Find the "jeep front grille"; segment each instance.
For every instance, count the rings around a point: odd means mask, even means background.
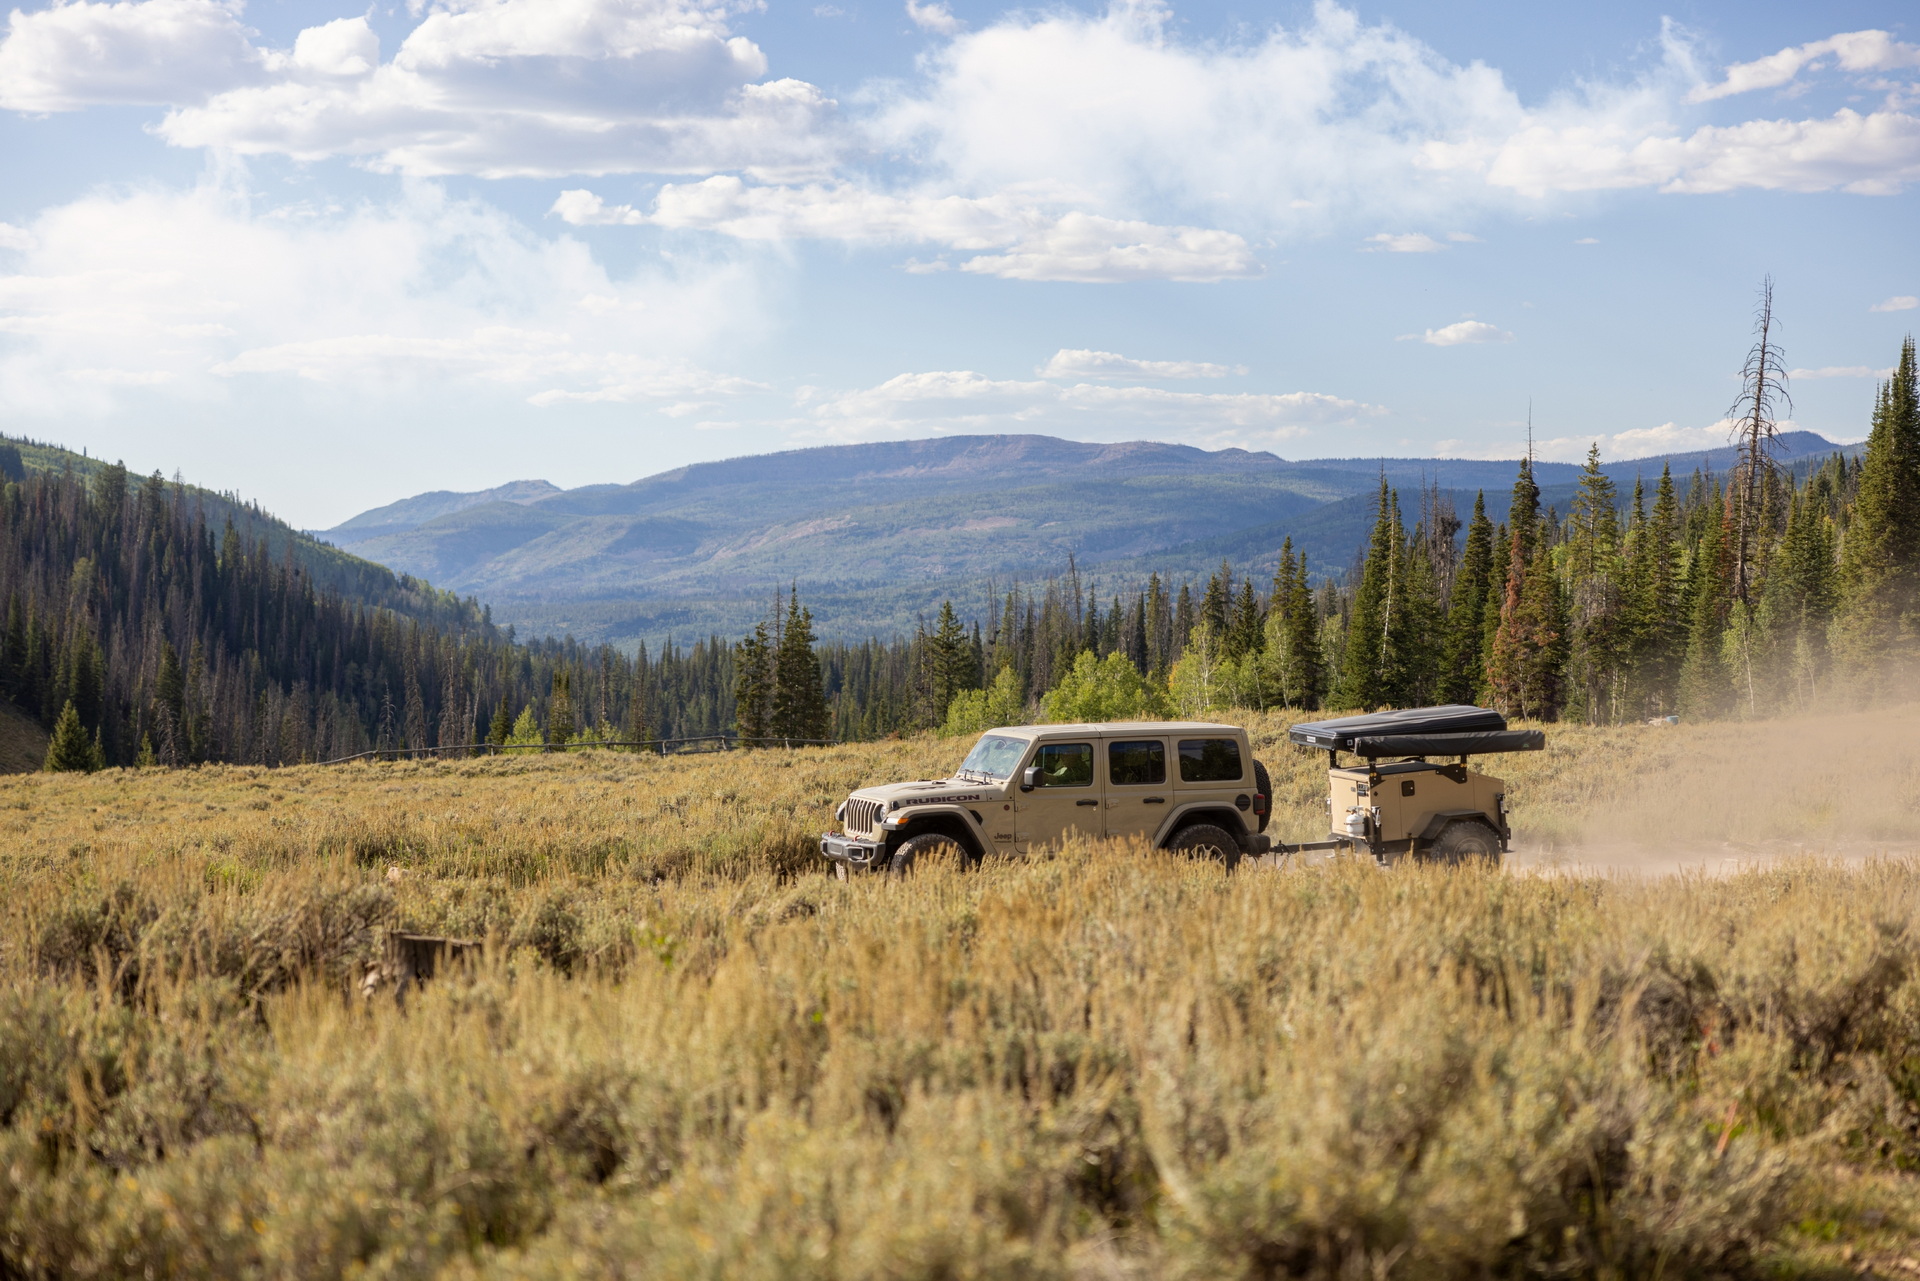
[[[879,802],[851,798],[846,805],[844,824],[847,834],[865,836],[870,835],[878,822],[883,808]]]

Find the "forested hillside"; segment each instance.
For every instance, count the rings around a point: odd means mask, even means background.
[[[82,764],[186,764],[210,759],[275,764],[327,759],[373,748],[479,742],[526,714],[553,730],[603,736],[717,732],[731,720],[730,674],[715,668],[716,643],[650,658],[554,641],[520,644],[492,624],[483,607],[324,546],[241,503],[160,478],[131,479],[124,469],[13,441],[0,447],[0,596],[6,615],[0,638],[0,693],[43,727],[83,735]]]

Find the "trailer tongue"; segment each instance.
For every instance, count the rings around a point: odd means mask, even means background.
[[[1289,734],[1290,742],[1329,753],[1329,840],[1272,846],[1276,855],[1316,851],[1364,851],[1384,865],[1404,859],[1453,863],[1482,859],[1498,862],[1511,840],[1505,782],[1467,768],[1470,756],[1544,749],[1546,736],[1539,730],[1512,730],[1499,712],[1460,704],[1374,713],[1294,725]],[[1362,757],[1364,765],[1340,766],[1342,752]],[[1433,763],[1428,757],[1455,758],[1451,763]]]

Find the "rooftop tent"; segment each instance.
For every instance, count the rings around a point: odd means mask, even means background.
[[[1353,752],[1368,757],[1386,756],[1467,755],[1543,749],[1543,732],[1509,730],[1505,718],[1494,710],[1461,705],[1397,710],[1298,724],[1290,728],[1290,742],[1316,749]]]

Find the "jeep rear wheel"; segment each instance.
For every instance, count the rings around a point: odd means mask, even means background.
[[[904,875],[923,863],[949,863],[955,867],[964,868],[970,865],[971,861],[965,848],[959,841],[943,833],[933,832],[913,836],[900,844],[894,851],[888,868],[895,875]]]
[[[1237,840],[1222,827],[1209,823],[1196,823],[1180,830],[1168,844],[1169,850],[1196,858],[1205,858],[1219,861],[1231,870],[1240,860],[1242,851]]]
[[[1461,820],[1449,824],[1426,852],[1424,861],[1449,865],[1488,862],[1497,865],[1501,859],[1499,838],[1483,821]]]

